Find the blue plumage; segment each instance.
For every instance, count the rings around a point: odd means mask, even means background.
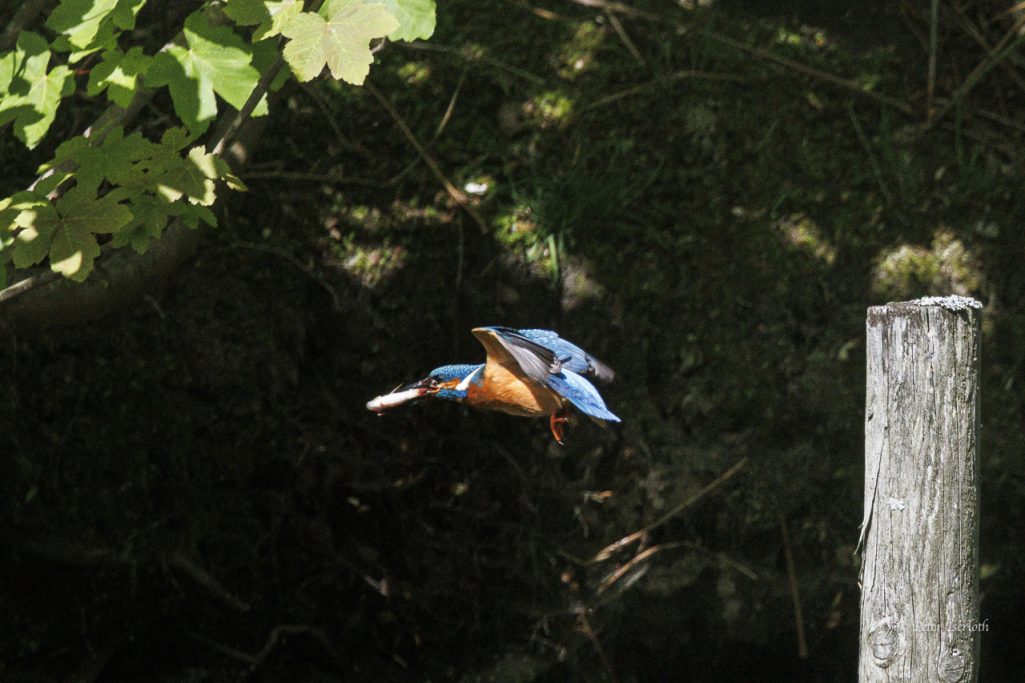
[[[445,382],[455,379],[461,380],[468,376],[473,371],[483,367],[483,364],[455,364],[442,366],[431,371],[429,376],[441,382]]]
[[[487,351],[487,362],[483,364],[456,364],[437,367],[426,378],[369,401],[367,408],[380,413],[407,402],[427,397],[451,400],[486,409],[524,416],[548,416],[552,433],[560,444],[569,406],[598,421],[621,422],[620,418],[608,409],[599,393],[589,380],[609,381],[615,376],[612,370],[579,347],[562,338],[555,331],[540,329],[516,329],[498,326],[476,328],[472,331]]]
[[[580,411],[585,414],[598,419],[613,422],[621,422],[620,418],[608,410],[602,398],[595,387],[589,382],[578,374],[569,370],[564,370],[559,373],[550,375],[547,384],[554,391],[571,402]]]
[[[563,368],[582,375],[592,375],[604,382],[610,382],[614,377],[614,372],[602,363],[574,344],[562,338],[554,331],[541,329],[526,329],[517,331],[519,334],[540,344],[553,352]]]
[[[612,381],[615,373],[607,366],[574,344],[562,338],[554,331],[542,329],[525,329],[519,330],[498,326],[482,328],[496,333],[515,355],[515,349],[520,348],[535,356],[540,360],[549,364],[548,372],[556,372],[564,368],[579,374],[593,377],[603,382]],[[517,356],[526,371],[536,379],[542,380],[542,376],[535,376],[523,357]]]
[[[576,345],[562,338],[554,331],[542,329],[516,329],[493,326],[481,329],[496,334],[503,346],[520,365],[528,376],[542,383],[586,415],[605,421],[620,422],[619,418],[608,409],[598,391],[583,375],[590,376],[608,382],[615,376],[612,370]]]

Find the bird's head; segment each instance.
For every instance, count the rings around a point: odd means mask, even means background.
[[[379,413],[406,403],[423,398],[430,397],[458,401],[465,400],[471,384],[478,383],[482,374],[483,365],[464,365],[444,365],[433,370],[424,378],[416,382],[398,388],[389,393],[372,399],[366,406],[370,410]]]

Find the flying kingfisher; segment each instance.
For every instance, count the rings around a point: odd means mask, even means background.
[[[609,367],[553,331],[538,329],[519,330],[498,326],[477,327],[471,331],[483,345],[487,354],[486,363],[447,365],[436,368],[420,381],[401,387],[367,402],[367,409],[379,413],[419,398],[430,397],[450,400],[485,409],[500,411],[514,415],[533,417],[548,415],[552,435],[561,445],[569,406],[597,421],[620,422],[620,418],[608,410],[600,394],[587,378],[609,382],[615,375]]]

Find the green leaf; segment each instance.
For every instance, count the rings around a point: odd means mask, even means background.
[[[228,0],[227,4],[224,8],[225,14],[239,26],[245,26],[256,25],[268,19],[270,15],[262,0]]]
[[[16,218],[16,224],[22,228],[16,235],[13,253],[13,263],[18,268],[25,268],[39,263],[45,258],[49,250],[53,234],[59,223],[59,216],[55,208],[49,204],[44,204],[36,207],[22,210]]]
[[[9,239],[8,234],[20,226],[19,219],[20,214],[25,210],[50,205],[44,195],[35,190],[26,190],[17,193],[0,201],[0,240]]]
[[[207,207],[199,205],[189,204],[184,204],[185,209],[181,214],[181,219],[184,224],[191,229],[197,229],[199,220],[203,221],[212,227],[216,227],[217,223],[216,218],[212,211]]]
[[[51,269],[77,282],[84,281],[92,270],[93,262],[100,252],[94,233],[116,233],[131,220],[132,214],[125,205],[118,203],[118,197],[111,193],[99,199],[78,186],[67,192],[56,204],[56,208],[61,217],[59,228],[54,232],[49,254]]]
[[[138,89],[138,77],[145,75],[153,58],[144,54],[141,48],[137,46],[132,48],[125,54],[116,48],[103,53],[102,61],[92,68],[87,87],[87,95],[96,96],[106,88],[108,99],[122,107],[127,108]]]
[[[67,140],[59,144],[55,152],[55,156],[53,160],[44,164],[39,167],[39,173],[42,173],[58,166],[71,162],[77,163],[77,158],[79,154],[89,146],[89,139],[82,135],[78,135]]]
[[[121,127],[116,127],[110,131],[99,146],[91,147],[79,157],[80,166],[75,174],[80,185],[87,185],[95,187],[104,179],[116,186],[143,188],[149,186],[148,179],[145,175],[150,166],[150,162],[155,152],[155,145],[142,136],[138,131],[124,137]]]
[[[132,219],[131,213],[125,205],[118,203],[119,195],[111,193],[99,198],[76,187],[68,191],[56,204],[56,209],[60,213],[63,225],[68,229],[78,232],[101,233],[116,233]]]
[[[12,197],[7,197],[0,201],[0,251],[4,246],[4,240],[8,238],[15,226],[14,222],[20,210],[11,206],[12,202]]]
[[[94,260],[100,253],[100,248],[95,237],[91,233],[74,228],[65,227],[56,231],[53,236],[49,252],[51,270],[77,282],[82,282],[87,278],[92,269]]]
[[[46,40],[37,34],[23,31],[18,37],[15,51],[0,56],[0,126],[13,120],[15,133],[29,149],[35,148],[46,134],[55,117],[62,98],[73,93],[74,83],[71,72],[66,65],[59,65],[47,73],[47,68],[51,57]]]
[[[52,11],[46,22],[47,27],[65,36],[68,47],[80,50],[108,43],[113,36],[113,23],[107,19],[118,4],[118,0],[62,0],[58,6]]]
[[[290,40],[284,49],[284,57],[300,81],[308,81],[318,76],[326,65],[334,77],[361,86],[369,72],[373,57],[369,47],[370,40],[387,35],[398,28],[398,21],[380,4],[366,4],[361,0],[328,0],[317,14],[304,12],[295,17],[287,24],[282,32]]]
[[[123,30],[131,30],[135,28],[135,23],[136,17],[144,5],[146,4],[147,0],[120,0],[111,15],[111,20],[116,27]]]
[[[160,144],[156,146],[148,173],[151,183],[152,191],[170,203],[185,195],[196,196],[204,193],[203,176],[195,171],[195,167],[180,155],[180,150],[191,140],[188,134],[183,128],[172,128],[164,132]]]
[[[228,171],[226,162],[214,155],[206,152],[202,146],[191,148],[188,154],[188,160],[192,165],[190,171],[197,179],[201,178],[203,192],[190,194],[189,202],[203,206],[211,206],[216,198],[216,180],[224,176]]]
[[[399,27],[387,35],[389,39],[394,40],[412,41],[418,39],[426,40],[434,34],[436,20],[435,15],[435,0],[367,0],[368,3],[381,4],[399,22]]]
[[[0,117],[0,125],[15,119],[23,110],[28,108],[26,101],[33,83],[45,76],[50,57],[49,47],[45,38],[33,32],[25,31],[18,36],[15,50],[0,55]]]
[[[100,144],[93,146],[85,136],[77,136],[66,141],[57,148],[54,160],[40,167],[40,171],[44,172],[52,168],[74,168],[73,174],[79,187],[87,188],[95,194],[102,182],[106,180],[115,185],[143,189],[153,185],[148,175],[157,146],[146,139],[138,132],[124,136],[122,127],[118,126],[111,129]]]
[[[74,63],[91,53],[101,49],[111,49],[116,47],[117,36],[120,31],[134,28],[136,15],[147,0],[62,0],[47,19],[46,26],[62,35],[54,44],[54,49],[73,52],[68,61]]]
[[[265,0],[264,4],[270,17],[254,30],[253,41],[259,41],[281,34],[284,28],[291,20],[303,11],[303,0]]]
[[[119,196],[112,193],[100,198],[85,188],[77,186],[70,190],[54,205],[46,204],[21,211],[15,222],[21,229],[16,236],[13,257],[16,267],[22,268],[38,263],[49,254],[51,270],[80,283],[92,271],[93,263],[100,250],[95,233],[116,233],[133,218],[128,208],[119,202]]]
[[[204,132],[217,112],[215,93],[237,109],[243,106],[259,81],[260,74],[252,64],[252,47],[246,43],[228,27],[211,25],[201,12],[194,12],[185,22],[184,33],[188,47],[173,45],[154,57],[147,78],[148,85],[169,87],[175,111],[194,136]],[[268,113],[265,98],[255,109],[253,115],[258,116]]]
[[[33,186],[33,190],[44,196],[48,195],[55,190],[62,184],[72,177],[72,173],[64,170],[57,170],[47,174],[36,182]]]
[[[62,99],[74,93],[74,82],[71,71],[67,66],[59,65],[49,72],[46,77],[34,83],[28,97],[28,101],[33,108],[34,114],[19,116],[14,125],[14,130],[17,137],[23,141],[27,148],[34,149],[43,138],[53,122]]]
[[[152,240],[160,237],[166,225],[170,215],[178,212],[173,204],[169,204],[160,198],[149,195],[140,195],[131,202],[130,207],[132,219],[124,228],[115,234],[112,243],[115,248],[119,248],[130,245],[137,253],[143,254],[147,251]]]
[[[253,34],[253,41],[257,42],[281,33],[285,25],[303,10],[303,0],[230,0],[225,8],[225,12],[238,26],[258,25]]]
[[[264,40],[253,44],[253,64],[261,74],[265,74],[275,65],[282,52],[274,40]],[[292,75],[290,70],[286,68],[279,68],[277,73],[269,85],[269,91],[277,91],[287,82],[291,79]]]

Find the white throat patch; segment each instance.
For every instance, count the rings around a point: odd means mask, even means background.
[[[460,391],[466,391],[471,382],[475,379],[477,375],[481,373],[483,369],[483,365],[482,367],[478,368],[466,376],[455,388],[455,390]]]

